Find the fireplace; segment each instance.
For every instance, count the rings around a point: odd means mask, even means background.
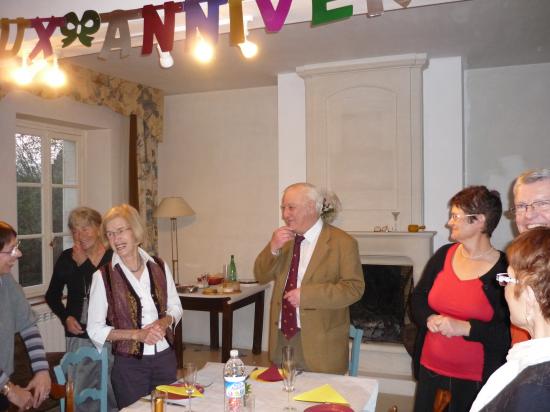
[[[394,267],[398,267],[399,276],[407,278],[402,273],[412,273],[412,284],[416,284],[420,278],[424,267],[433,252],[433,237],[436,232],[420,232],[416,233],[400,232],[356,232],[347,232],[357,240],[361,262],[368,272],[370,266]],[[381,392],[400,395],[413,396],[415,388],[415,382],[412,376],[411,359],[403,344],[390,339],[383,342],[375,339],[365,339],[361,345],[361,349],[359,365],[359,374],[378,378]],[[408,294],[406,286],[397,286],[395,287],[404,288],[402,297]],[[390,276],[396,277],[395,272],[390,272]],[[401,291],[396,291],[397,295],[401,295]],[[375,277],[383,277],[383,274]],[[367,290],[369,283],[367,279]]]
[[[363,330],[363,341],[403,343],[405,323],[411,323],[406,314],[406,308],[410,298],[413,286],[412,265],[382,265],[362,264],[365,283],[365,291],[361,299],[350,307],[351,322],[355,327]]]

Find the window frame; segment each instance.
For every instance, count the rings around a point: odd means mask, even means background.
[[[41,154],[42,158],[41,171],[41,181],[37,183],[26,183],[17,181],[17,173],[15,178],[16,196],[19,187],[39,187],[41,196],[41,232],[27,235],[18,234],[18,240],[33,239],[41,239],[42,267],[42,283],[37,285],[23,287],[26,297],[30,298],[44,295],[49,285],[55,263],[53,257],[54,238],[72,236],[66,224],[66,216],[63,216],[63,226],[61,232],[53,232],[53,188],[72,188],[77,190],[77,205],[82,205],[84,200],[85,164],[85,158],[86,130],[47,123],[18,119],[16,123],[16,130],[13,137],[15,141],[16,134],[24,134],[41,137]],[[60,139],[75,142],[76,171],[76,184],[66,184],[52,183],[51,146],[51,141]],[[19,283],[19,264],[16,264],[13,275]],[[15,214],[18,215],[18,209]]]

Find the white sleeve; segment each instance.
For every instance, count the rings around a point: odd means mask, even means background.
[[[174,321],[172,326],[175,327],[182,318],[183,311],[180,299],[175,285],[171,271],[167,264],[165,262],[165,272],[167,284],[167,315],[171,315]]]
[[[97,349],[100,353],[110,331],[114,328],[106,324],[108,305],[104,283],[100,272],[99,270],[94,273],[90,291],[88,314],[87,332],[91,340]]]

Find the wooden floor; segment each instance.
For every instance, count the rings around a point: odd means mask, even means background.
[[[200,370],[207,362],[221,362],[221,350],[211,350],[208,345],[202,345],[185,343],[185,349],[183,353],[183,362],[194,362]],[[246,365],[261,366],[267,367],[271,364],[268,359],[267,351],[257,355],[253,354],[250,349],[239,349],[239,356]]]

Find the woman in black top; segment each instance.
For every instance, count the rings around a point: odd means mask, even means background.
[[[94,347],[86,332],[86,325],[89,293],[93,274],[97,269],[110,261],[112,257],[112,251],[104,246],[100,239],[99,230],[101,223],[101,215],[96,211],[87,207],[79,207],[70,212],[68,225],[73,237],[73,247],[62,252],[56,262],[50,284],[45,297],[48,304],[64,325],[66,336],[67,352],[73,352],[82,347]],[[75,385],[84,387],[95,386],[95,382],[99,382],[99,371],[97,363],[91,363],[75,374]],[[97,410],[96,402],[88,402],[78,406],[78,410]],[[111,390],[109,390],[109,405],[114,408],[116,404]],[[67,299],[66,306],[63,302],[63,289],[67,286]]]

